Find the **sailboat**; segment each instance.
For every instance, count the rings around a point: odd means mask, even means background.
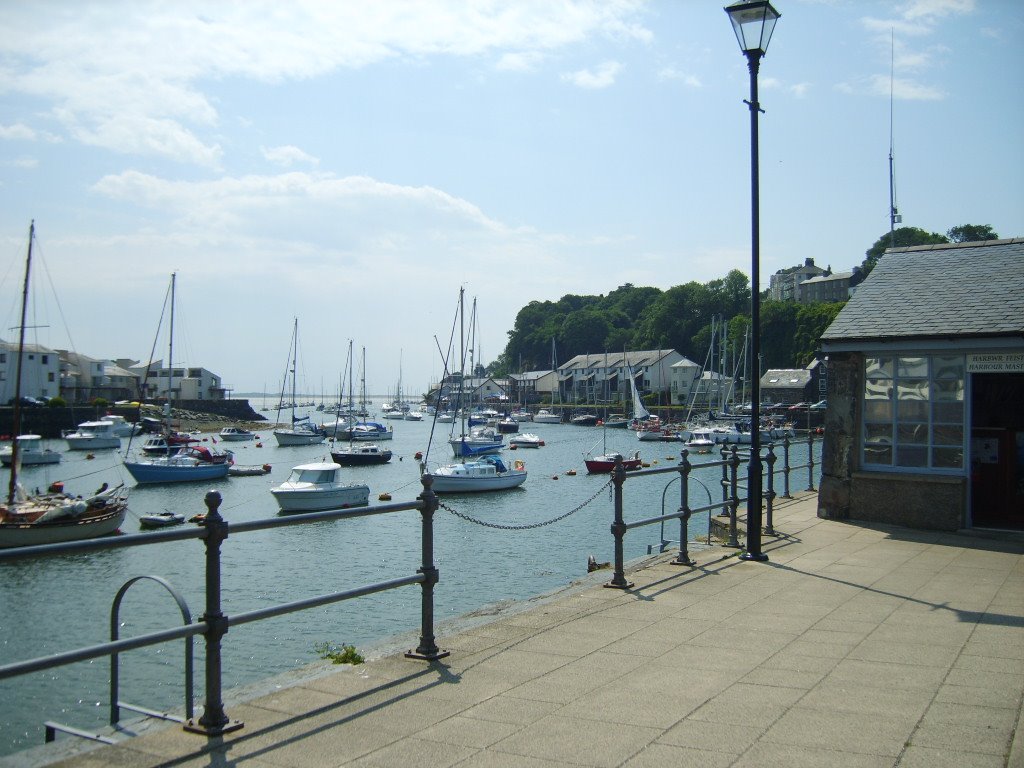
[[[602,454],[594,457],[587,455],[584,461],[589,474],[607,474],[614,470],[616,462],[620,460],[627,471],[640,469],[642,465],[639,450],[630,458],[623,457],[619,452],[609,453],[606,445],[607,426],[602,423]],[[605,366],[606,375],[608,370],[606,353]]]
[[[128,489],[121,484],[112,488],[103,487],[90,497],[73,497],[57,490],[60,486],[55,483],[51,492],[29,494],[18,481],[21,465],[22,442],[16,438],[11,445],[11,466],[6,500],[0,507],[0,548],[58,543],[97,537],[116,532],[126,517]],[[35,233],[33,220],[30,227],[22,300],[13,412],[13,433],[17,436],[21,428],[21,386],[25,339],[25,329],[33,244]]]
[[[556,411],[545,409],[539,409],[533,417],[534,423],[561,423],[562,415],[560,410]],[[559,377],[556,358],[556,349],[554,336],[552,339],[552,345],[551,362],[552,368],[555,378],[555,387],[552,392],[552,405],[554,405],[556,396],[560,399],[561,382],[559,381]]]
[[[465,355],[463,321],[463,301],[464,289],[460,289],[460,342],[463,346],[457,408],[462,415],[462,426],[461,433],[457,436],[453,434],[448,441],[456,458],[480,456],[499,453],[504,447],[504,436],[494,427],[483,424],[469,427],[467,432],[464,382],[466,377],[465,368]]]
[[[234,458],[231,452],[194,445],[174,445],[171,439],[173,430],[171,424],[173,388],[173,344],[175,305],[176,273],[172,273],[170,288],[170,314],[167,368],[167,400],[164,405],[165,433],[165,451],[163,455],[154,455],[131,461],[126,457],[124,461],[125,468],[139,484],[153,484],[202,481],[227,477]]]
[[[500,450],[503,443],[503,437],[495,432],[497,447],[492,440],[490,447],[485,447],[486,438],[482,433],[476,436],[466,433],[465,409],[460,408],[463,391],[462,381],[465,377],[465,341],[462,329],[464,290],[460,288],[459,301],[461,367],[462,368],[456,406],[461,413],[462,433],[459,437],[452,436],[449,441],[456,456],[464,458],[462,462],[443,465],[430,472],[426,468],[426,459],[421,464],[421,473],[432,478],[432,490],[438,493],[455,493],[480,492],[510,489],[521,485],[528,479],[524,461],[516,460],[509,469],[498,455],[482,455]],[[472,461],[465,461],[466,457],[473,457]]]
[[[324,441],[325,435],[308,422],[308,417],[295,417],[296,397],[296,378],[298,335],[298,321],[295,317],[291,346],[290,367],[287,374],[291,379],[291,398],[290,402],[291,416],[291,428],[277,428],[273,432],[279,446],[297,446],[318,444]],[[279,402],[277,419],[280,423],[280,414],[283,406],[284,388]]]
[[[341,466],[360,466],[384,464],[388,463],[392,457],[392,452],[386,449],[382,449],[375,443],[364,442],[354,443],[353,429],[350,425],[348,432],[349,442],[347,447],[337,448],[331,451],[331,456],[334,462]],[[352,373],[352,343],[350,339],[348,364],[349,374],[349,413],[353,412],[354,408]],[[365,401],[365,347],[363,357],[362,386],[363,397]]]

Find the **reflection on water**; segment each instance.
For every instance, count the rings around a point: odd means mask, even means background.
[[[0,652],[7,663],[108,640],[110,603],[120,586],[134,575],[161,575],[183,594],[194,616],[204,612],[204,550],[199,540],[5,564],[0,592]],[[223,545],[223,610],[227,615],[415,573],[420,564],[420,514],[415,511],[231,535]],[[491,603],[529,598],[561,587],[586,575],[589,554],[604,562],[613,559],[611,490],[556,524],[522,530],[504,530],[472,524],[441,509],[435,517],[435,551],[441,578],[435,592],[436,619],[454,618]],[[245,685],[317,660],[316,643],[354,644],[364,652],[398,634],[419,631],[419,585],[230,629],[223,646],[224,688]],[[545,439],[542,449],[516,451],[531,474],[525,486],[512,492],[444,497],[444,504],[474,518],[503,525],[528,525],[549,521],[584,503],[608,482],[608,476],[587,476],[583,456],[595,447],[602,453],[600,429],[535,423],[528,428]],[[102,728],[108,717],[109,660],[100,659],[0,682],[0,698],[19,702],[0,711],[0,755],[43,743],[42,721],[52,719],[82,728]],[[190,515],[205,511],[203,496],[212,488],[222,493],[221,514],[230,521],[261,519],[278,513],[269,489],[284,480],[294,465],[329,458],[329,445],[278,448],[267,431],[263,443],[233,446],[238,464],[272,464],[271,474],[176,486],[144,486],[133,489],[125,531],[138,532],[138,516],[167,509]],[[121,654],[122,700],[153,709],[183,710],[183,641]],[[386,491],[397,501],[413,499],[421,490],[414,453],[426,450],[431,424],[427,421],[396,423],[390,465],[344,469],[345,478],[370,485],[372,501]],[[63,464],[26,470],[26,484],[43,486],[59,478],[71,493],[88,493],[105,481],[133,483],[110,450],[90,459],[82,452],[66,452]],[[177,606],[162,587],[143,581],[130,589],[120,610],[122,638],[180,624]],[[650,517],[679,507],[678,482],[665,491],[674,474],[626,483],[626,518]],[[607,430],[607,448],[627,454],[639,449],[645,462],[662,465],[678,462],[680,444],[638,444],[632,432]],[[624,554],[632,560],[660,542],[658,525],[628,533]],[[699,472],[708,490],[693,482],[692,506],[720,500],[720,469]],[[430,462],[449,461],[445,425],[439,425]],[[196,694],[202,700],[203,642],[196,638]],[[706,514],[691,519],[690,536],[706,533]],[[806,446],[791,448],[792,463],[803,463]],[[677,523],[664,526],[669,539],[677,535]]]

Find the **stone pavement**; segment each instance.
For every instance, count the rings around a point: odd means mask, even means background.
[[[5,765],[298,767],[353,766],[436,766],[528,768],[646,766],[812,766],[999,767],[1024,765],[1024,728],[1021,724],[1024,663],[1024,540],[1011,534],[986,538],[818,520],[814,493],[776,506],[777,538],[764,537],[768,563],[743,562],[720,547],[695,553],[696,568],[669,565],[672,553],[646,561],[629,575],[635,586],[626,592],[591,584],[520,611],[437,638],[452,656],[430,664],[392,655],[355,667],[335,667],[252,700],[227,704],[228,716],[245,721],[244,729],[209,741],[172,725],[149,729],[114,746],[63,745],[77,753],[52,764],[39,749],[0,762]]]

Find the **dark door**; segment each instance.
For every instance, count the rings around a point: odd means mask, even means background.
[[[971,507],[973,524],[978,527],[1024,530],[1024,374],[1006,373],[972,374],[971,430]]]

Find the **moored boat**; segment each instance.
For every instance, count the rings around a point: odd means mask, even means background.
[[[377,444],[369,443],[358,443],[336,449],[331,451],[331,458],[338,464],[342,466],[362,466],[384,464],[388,463],[392,457],[392,451],[380,448]]]
[[[250,430],[240,427],[229,427],[222,428],[218,434],[218,438],[223,441],[230,442],[241,442],[255,439],[255,434]]]
[[[524,462],[518,460],[514,462],[513,466],[510,470],[498,456],[488,455],[472,461],[444,465],[427,474],[432,478],[432,490],[437,493],[472,493],[511,489],[522,485],[527,480],[527,473]]]
[[[26,434],[17,437],[18,445],[18,459],[23,466],[59,463],[62,458],[62,454],[49,448],[43,448],[41,444],[42,439],[40,435]],[[0,463],[8,467],[12,462],[14,454],[13,445],[0,450]]]
[[[107,421],[89,421],[80,423],[76,430],[65,430],[62,435],[68,445],[69,450],[92,450],[114,448],[120,448],[121,444],[120,439],[114,432],[114,423]]]
[[[531,433],[519,433],[509,439],[509,448],[538,448],[544,446],[544,442],[539,435]]]
[[[282,512],[297,512],[318,511],[363,506],[367,506],[369,499],[369,488],[364,484],[344,483],[340,477],[340,465],[336,463],[319,462],[300,465],[294,467],[290,476],[285,482],[270,490]]]
[[[613,471],[617,460],[621,460],[624,468],[628,471],[639,470],[642,466],[639,451],[631,457],[624,457],[618,453],[606,453],[598,456],[585,458],[585,463],[588,473],[593,474],[606,474]]]
[[[533,421],[536,423],[561,423],[561,416],[559,413],[555,413],[547,409],[539,409],[533,416]]]
[[[233,461],[233,454],[229,451],[223,451],[202,446],[186,446],[171,454],[124,462],[125,467],[138,484],[150,484],[203,481],[227,477]]]
[[[184,523],[185,518],[183,514],[168,511],[164,511],[140,516],[140,526],[144,528],[156,528],[172,526]]]

